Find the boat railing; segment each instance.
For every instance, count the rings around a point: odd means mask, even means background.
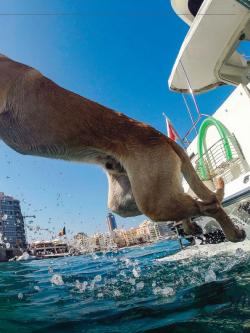
[[[225,148],[225,143],[223,138],[215,142],[210,148],[206,150],[204,154],[200,158],[197,154],[193,157],[192,162],[197,172],[202,180],[212,180],[218,176],[222,176],[226,184],[246,172],[250,170],[247,162],[239,145],[234,135],[233,134],[228,137],[228,143],[230,147],[231,153],[230,159],[228,157]],[[204,178],[204,172],[202,172],[201,168],[205,168],[205,172],[206,176]]]

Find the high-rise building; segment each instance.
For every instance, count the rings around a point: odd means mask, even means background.
[[[2,192],[0,192],[0,232],[2,236],[2,239],[6,244],[9,243],[11,247],[19,247],[26,248],[26,241],[24,223],[23,217],[21,211],[20,202],[12,197],[6,195]]]
[[[115,229],[117,229],[117,225],[116,223],[115,216],[111,213],[110,212],[107,216],[107,221],[108,229],[110,233]]]

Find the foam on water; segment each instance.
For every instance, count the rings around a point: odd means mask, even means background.
[[[64,285],[64,282],[61,275],[59,274],[54,274],[51,279],[52,284],[58,285],[59,286]]]
[[[243,252],[250,253],[250,240],[246,239],[245,241],[236,243],[229,242],[225,242],[217,244],[196,245],[187,247],[179,252],[172,255],[157,260],[161,262],[167,261],[169,262],[174,261],[185,260],[189,259],[191,260],[195,258],[210,257],[215,256],[219,254],[225,253],[226,254],[236,254],[239,249],[243,251]]]

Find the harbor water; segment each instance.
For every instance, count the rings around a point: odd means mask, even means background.
[[[173,333],[188,332],[250,332],[250,241],[236,244],[231,243],[215,245],[209,245],[203,250],[201,245],[185,250],[178,255],[179,247],[178,242],[173,241],[164,241],[143,247],[137,247],[122,249],[116,252],[99,253],[83,256],[61,258],[50,260],[40,260],[0,263],[0,333],[44,333],[117,332],[169,332]]]

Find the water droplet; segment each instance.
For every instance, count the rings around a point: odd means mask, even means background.
[[[75,286],[81,293],[85,291],[87,287],[88,284],[87,281],[85,281],[82,283],[81,284],[79,280],[76,280],[75,285]]]
[[[94,278],[95,283],[96,282],[100,282],[102,280],[102,276],[100,275],[96,275]]]
[[[174,289],[170,287],[165,287],[167,288],[163,288],[161,291],[162,295],[166,297],[173,296],[175,293]]]
[[[118,290],[114,290],[114,296],[118,297],[121,296],[121,292]]]
[[[235,254],[237,256],[242,256],[244,254],[244,250],[240,248],[237,248]]]
[[[64,285],[64,282],[61,275],[59,274],[54,274],[51,279],[52,284],[59,285],[57,286]]]
[[[53,267],[49,266],[48,268],[48,272],[51,273],[53,273]]]
[[[153,289],[153,293],[156,295],[160,295],[166,297],[170,297],[174,295],[175,293],[174,289],[170,287],[160,288],[161,287],[157,287]]]
[[[139,291],[140,290],[144,288],[144,282],[142,281],[138,283],[137,282],[136,287]]]
[[[133,268],[132,272],[135,278],[139,278],[140,276],[140,269],[138,268],[139,269]]]
[[[209,269],[205,276],[205,282],[207,283],[211,282],[216,281],[216,275],[214,271],[210,269],[210,271]]]
[[[21,293],[18,293],[18,299],[21,299],[19,300],[23,299],[23,293],[19,292]]]
[[[135,285],[136,284],[136,280],[133,278],[129,278],[128,282],[132,285]]]
[[[134,264],[132,262],[130,259],[126,258],[125,261],[125,265],[128,267]]]

